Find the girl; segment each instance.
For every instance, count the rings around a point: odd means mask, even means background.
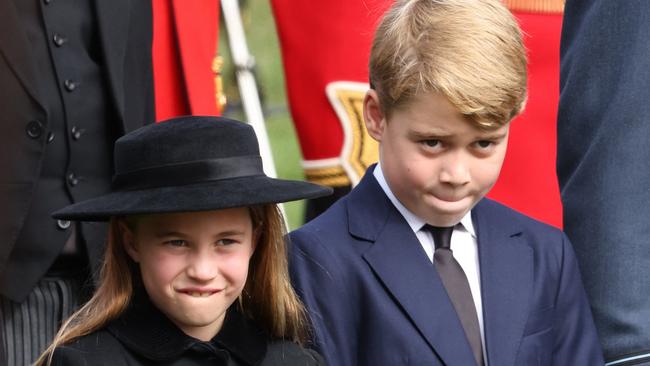
[[[268,178],[263,172],[256,137],[251,127],[243,123],[216,117],[182,117],[139,129],[119,139],[115,146],[115,174],[111,194],[65,207],[52,216],[61,219],[95,221],[109,220],[109,230],[104,262],[97,290],[91,300],[65,322],[52,344],[37,361],[39,365],[323,365],[320,355],[299,346],[307,337],[304,310],[289,282],[283,234],[283,219],[275,203],[325,195],[329,190],[309,183]]]

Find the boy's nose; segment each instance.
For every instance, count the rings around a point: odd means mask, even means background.
[[[470,182],[471,178],[469,168],[461,153],[449,155],[444,161],[441,168],[439,178],[441,182],[457,186],[465,185]]]

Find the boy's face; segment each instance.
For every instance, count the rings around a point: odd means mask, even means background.
[[[364,101],[364,116],[369,133],[380,143],[380,159],[383,173],[393,193],[405,207],[428,223],[437,226],[451,226],[457,224],[462,218],[491,188],[497,179],[506,153],[508,130],[507,124],[495,130],[488,131],[480,130],[468,120],[443,96],[437,93],[427,93],[419,95],[404,105],[392,111],[388,119],[381,111],[376,92],[370,89]]]
[[[152,302],[174,323],[184,332],[192,337],[206,341],[214,337],[221,328],[226,311],[241,293],[246,282],[250,258],[254,251],[254,235],[249,211],[246,207],[213,211],[148,215],[137,221],[134,233],[124,229],[126,249],[132,259],[139,264],[145,288]]]

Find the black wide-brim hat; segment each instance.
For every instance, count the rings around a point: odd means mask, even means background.
[[[53,218],[82,221],[104,221],[113,216],[162,213],[202,211],[284,202],[302,199],[311,199],[331,194],[332,189],[305,182],[270,178],[264,174],[256,136],[252,127],[245,123],[221,117],[186,116],[172,119],[140,128],[118,139],[115,144],[114,154],[115,174],[113,178],[111,192],[106,195],[73,204],[53,213]]]

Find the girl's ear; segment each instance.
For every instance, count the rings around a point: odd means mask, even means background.
[[[133,233],[126,223],[124,221],[120,220],[118,224],[119,225],[122,242],[127,253],[131,258],[134,262],[139,263],[139,252],[135,243],[135,238]]]

